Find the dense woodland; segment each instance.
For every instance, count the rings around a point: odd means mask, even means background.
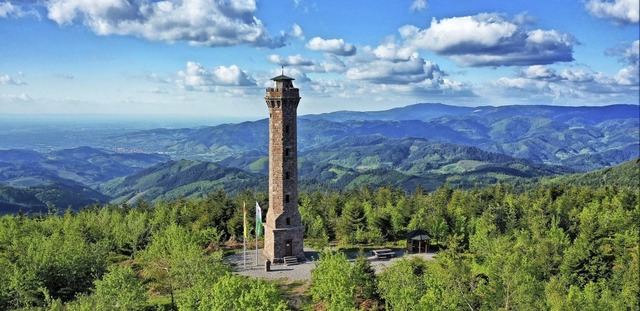
[[[525,191],[499,184],[485,189],[462,190],[444,186],[429,194],[419,187],[411,193],[392,187],[366,188],[340,192],[331,190],[300,193],[299,207],[306,230],[305,243],[323,250],[301,303],[288,305],[283,285],[236,275],[223,258],[232,250],[222,246],[229,241],[242,239],[242,203],[268,205],[266,193],[243,192],[233,197],[220,190],[199,199],[180,199],[152,204],[93,206],[82,210],[33,215],[8,215],[0,217],[0,310],[354,310],[640,310],[639,230],[640,212],[638,188],[610,185],[594,187],[559,184],[541,186]],[[402,259],[376,276],[364,256],[350,264],[340,246],[354,248],[370,245],[403,246],[403,234],[412,229],[425,229],[432,237],[433,248],[440,248],[435,260]]]

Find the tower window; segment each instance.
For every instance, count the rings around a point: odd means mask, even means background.
[[[290,225],[290,218],[286,218],[286,225]]]
[[[290,195],[286,194],[288,195],[285,195],[285,203],[289,203],[290,201]]]
[[[285,125],[285,133],[288,134],[289,134],[290,130],[290,126],[289,125]]]
[[[290,172],[286,171],[288,172],[285,172],[285,179],[290,179]]]
[[[285,156],[288,157],[290,156],[290,148],[285,148]]]

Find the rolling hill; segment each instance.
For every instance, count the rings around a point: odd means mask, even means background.
[[[310,190],[325,187],[340,189],[350,189],[365,185],[376,186],[390,185],[410,191],[420,185],[429,192],[447,183],[455,187],[479,187],[498,182],[507,182],[525,178],[565,174],[573,172],[563,167],[540,164],[499,154],[486,152],[477,148],[444,143],[436,143],[414,138],[391,139],[380,135],[348,137],[316,149],[304,151],[299,159],[299,176],[300,190]],[[245,189],[267,190],[268,159],[254,153],[215,164],[207,162],[185,160],[168,162],[154,166],[128,177],[115,180],[102,187],[103,192],[115,198],[119,202],[132,202],[142,198],[150,201],[163,200],[179,197],[197,197],[221,188],[230,193],[237,193]]]
[[[180,197],[199,197],[218,189],[224,189],[226,193],[235,194],[247,189],[267,189],[268,185],[267,176],[245,172],[239,169],[224,167],[213,163],[185,160],[166,162],[150,167],[130,176],[116,179],[102,185],[99,189],[104,193],[112,197],[115,202],[134,202],[141,199],[149,201],[168,200]]]
[[[636,159],[614,166],[586,173],[570,174],[549,178],[543,178],[541,182],[543,184],[565,184],[577,186],[582,186],[597,187],[603,185],[613,185],[627,187],[634,189],[640,189],[640,158],[636,158]]]
[[[81,184],[70,181],[51,183],[30,187],[15,187],[0,185],[0,215],[5,214],[20,213],[45,213],[55,210],[61,211],[68,208],[77,209],[95,204],[104,204],[109,202],[111,198]]]

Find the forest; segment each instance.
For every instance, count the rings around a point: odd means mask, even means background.
[[[410,192],[391,187],[362,187],[349,191],[319,190],[300,193],[299,206],[305,228],[305,244],[321,251],[310,281],[303,284],[290,284],[249,278],[234,273],[234,267],[226,263],[224,257],[236,251],[230,242],[242,240],[243,225],[242,206],[259,202],[262,207],[268,207],[267,193],[247,191],[231,196],[220,189],[200,199],[179,199],[152,204],[142,201],[134,205],[94,205],[78,211],[69,210],[30,215],[21,214],[0,216],[0,309],[5,310],[640,310],[639,192],[637,188],[616,185],[574,186],[567,184],[540,185],[524,191],[504,183],[485,188],[464,190],[445,185],[428,194],[421,186]],[[403,249],[405,232],[421,228],[433,238],[430,248],[439,250],[435,260],[402,259],[376,275],[368,261],[361,255],[351,264],[343,250],[382,245]],[[297,304],[289,299],[291,285],[303,292]]]

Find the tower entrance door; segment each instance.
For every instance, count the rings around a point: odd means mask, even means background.
[[[286,240],[285,247],[285,256],[291,256],[293,255],[292,246],[292,240]]]

